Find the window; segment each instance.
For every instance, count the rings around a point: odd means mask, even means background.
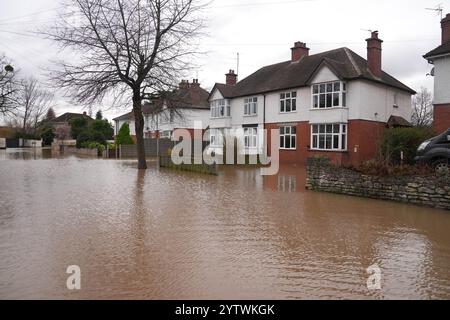
[[[219,129],[211,129],[209,130],[210,140],[210,146],[215,147],[223,147],[223,140],[224,142],[223,135],[223,130]]]
[[[244,101],[244,115],[250,116],[255,115],[257,115],[257,108],[258,98],[256,97],[252,97],[254,98],[245,98]]]
[[[282,113],[295,112],[296,110],[296,104],[297,92],[293,91],[294,92],[281,93],[280,96],[280,112]]]
[[[317,150],[347,150],[347,124],[314,124],[312,126],[311,143],[312,149]]]
[[[399,107],[398,102],[398,93],[394,93],[393,98],[394,102],[393,106],[394,108],[398,108]]]
[[[244,128],[244,144],[245,148],[257,148],[257,142],[258,138],[257,133],[257,128],[255,127],[251,128]]]
[[[296,150],[296,127],[294,126],[282,126],[284,127],[280,127],[280,149]]]
[[[211,118],[219,118],[230,117],[230,100],[224,99],[220,99],[222,100],[215,100],[211,102]]]
[[[331,82],[329,83],[325,83],[314,85],[312,87],[312,105],[313,109],[320,109],[336,107],[346,107],[346,84],[343,82]]]
[[[172,132],[170,131],[162,131],[160,135],[160,138],[170,139],[172,135]]]

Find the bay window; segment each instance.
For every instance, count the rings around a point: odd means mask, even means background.
[[[337,107],[346,107],[346,83],[338,81],[337,82],[333,82],[318,84],[312,86],[312,109],[321,109]]]
[[[248,128],[244,128],[244,144],[245,148],[257,148],[257,142],[258,138],[257,131],[257,127],[250,127]]]
[[[211,101],[211,118],[219,118],[230,117],[230,100],[226,99],[222,99],[218,100],[215,100]]]
[[[297,96],[297,92],[293,91],[293,92],[280,93],[280,113],[283,113],[296,112],[296,108],[297,106],[296,102]]]
[[[280,149],[291,150],[295,150],[296,148],[296,126],[283,126],[281,127],[280,128]]]
[[[316,150],[328,150],[343,151],[347,150],[347,124],[312,124],[311,127],[311,149]]]
[[[250,98],[245,98],[244,101],[244,115],[250,116],[255,115],[257,115],[257,107],[258,99],[257,97],[254,97]]]

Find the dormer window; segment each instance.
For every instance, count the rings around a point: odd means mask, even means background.
[[[337,107],[346,107],[346,83],[342,82],[330,82],[326,83],[317,84],[312,86],[312,109],[323,109]]]

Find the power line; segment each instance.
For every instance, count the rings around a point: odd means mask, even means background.
[[[8,33],[11,34],[18,35],[26,37],[31,37],[35,38],[37,34],[36,34],[32,32],[31,32],[28,34],[23,33],[19,32],[11,31],[0,29],[0,32]]]
[[[60,5],[60,7],[56,7],[51,9],[42,10],[28,14],[5,19],[0,20],[0,23],[2,23],[15,20],[19,20],[25,18],[32,17],[46,12],[55,11],[63,7],[61,7]]]
[[[236,7],[253,6],[257,7],[258,6],[270,5],[289,4],[304,2],[314,2],[317,0],[285,0],[287,1],[282,1],[272,2],[274,1],[268,2],[260,2],[246,3],[223,5],[218,6],[212,5],[211,8],[221,8]]]

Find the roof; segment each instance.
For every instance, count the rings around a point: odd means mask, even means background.
[[[171,93],[167,94],[166,99],[174,108],[204,109],[211,109],[208,100],[209,92],[199,86],[198,82],[193,84],[189,84],[184,87],[179,88]]]
[[[72,113],[64,113],[64,114],[60,116],[48,121],[50,123],[67,123],[72,119],[81,117],[87,119],[88,121],[92,121],[95,120],[86,114]]]
[[[323,65],[329,67],[340,79],[345,80],[363,79],[379,83],[405,91],[415,95],[416,92],[387,73],[383,71],[380,79],[376,77],[369,70],[367,60],[363,58],[348,48],[337,49],[305,57],[298,61],[292,62],[291,60],[267,66],[262,68],[233,86],[221,84],[216,84],[214,88],[220,91],[224,98],[229,98],[246,96],[299,87],[309,86],[310,82]]]
[[[129,112],[125,114],[120,116],[113,119],[113,121],[124,121],[133,119],[133,112]]]
[[[448,43],[443,44],[431,51],[424,55],[424,58],[427,59],[433,58],[437,56],[443,55],[450,54],[450,42],[446,42]]]
[[[192,109],[209,110],[210,106],[208,100],[209,92],[204,89],[197,83],[190,84],[186,83],[184,87],[180,87],[172,92],[161,93],[159,98],[163,98],[167,104],[176,109]],[[150,115],[158,112],[159,108],[161,108],[160,99],[154,99],[152,103],[147,102],[142,105],[142,113],[145,115]],[[132,111],[113,119],[115,121],[119,121],[134,120],[134,114]]]
[[[388,121],[387,123],[388,127],[392,128],[403,127],[412,127],[412,124],[401,116],[391,116]]]

